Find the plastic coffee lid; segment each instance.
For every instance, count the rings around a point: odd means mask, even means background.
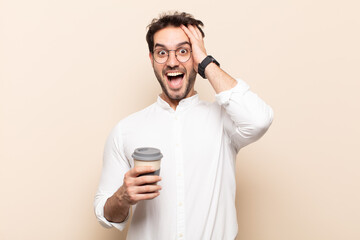
[[[133,158],[137,160],[148,161],[160,160],[163,156],[160,151],[160,150],[156,148],[147,147],[143,147],[141,148],[137,148],[132,155]]]

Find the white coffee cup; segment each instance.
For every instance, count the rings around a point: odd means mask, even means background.
[[[161,160],[163,156],[159,149],[150,147],[142,147],[134,150],[134,152],[132,156],[134,160],[134,165],[135,167],[140,166],[150,166],[154,167],[155,171],[153,172],[140,175],[138,176],[149,175],[158,175],[159,177],[160,172],[160,168]]]

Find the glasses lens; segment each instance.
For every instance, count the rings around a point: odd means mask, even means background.
[[[168,56],[168,52],[166,50],[160,49],[158,49],[154,51],[154,57],[156,62],[161,63],[165,63],[167,60]]]
[[[180,48],[176,50],[176,54],[178,61],[183,62],[185,62],[189,60],[191,54],[191,50],[188,48]]]

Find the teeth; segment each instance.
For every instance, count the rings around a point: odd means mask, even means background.
[[[173,73],[167,73],[167,76],[172,76],[172,77],[180,75],[181,75],[183,74],[179,72],[175,72]]]

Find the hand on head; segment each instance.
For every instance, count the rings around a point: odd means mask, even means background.
[[[207,55],[206,50],[204,45],[204,41],[201,33],[198,27],[191,25],[187,26],[181,25],[181,29],[183,30],[190,40],[191,45],[192,47],[192,51],[194,62],[194,68],[197,73],[198,71],[198,64],[202,62],[206,57]]]

